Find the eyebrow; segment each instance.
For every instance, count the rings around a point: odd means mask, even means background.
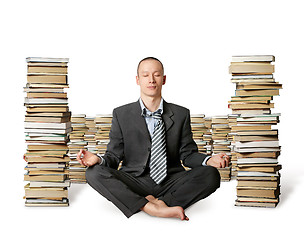
[[[153,73],[161,73],[163,71],[156,70],[158,71],[154,71]],[[140,73],[151,73],[148,71],[143,71]]]

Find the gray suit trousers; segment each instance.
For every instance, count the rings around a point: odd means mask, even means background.
[[[137,212],[149,201],[144,196],[151,195],[163,201],[169,206],[182,206],[184,209],[196,202],[212,194],[220,185],[220,176],[218,171],[216,168],[209,166],[201,166],[193,168],[188,171],[182,171],[168,175],[162,183],[157,184],[151,179],[147,170],[142,175],[135,177],[129,173],[119,170],[97,164],[87,169],[86,174],[86,178],[89,185],[120,209],[126,217],[130,217]]]

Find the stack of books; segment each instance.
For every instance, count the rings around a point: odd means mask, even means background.
[[[68,206],[68,188],[70,184],[67,179],[69,158],[67,154],[68,149],[67,144],[68,140],[68,134],[71,130],[71,124],[70,120],[71,114],[69,111],[67,94],[64,90],[68,87],[68,81],[67,77],[68,69],[68,58],[48,58],[30,57],[26,59],[28,64],[27,79],[27,83],[24,89],[26,93],[25,101],[26,111],[24,127],[26,136],[27,150],[24,156],[27,162],[25,169],[27,171],[23,179],[30,182],[25,187],[25,206]]]
[[[228,138],[228,134],[229,134],[231,130],[229,126],[228,117],[228,116],[224,115],[226,116],[213,116],[211,122],[212,132],[213,150],[213,154],[224,153],[226,153],[229,157],[230,155],[230,150],[231,152],[230,145],[230,141]],[[218,168],[221,178],[222,181],[229,181],[231,177],[231,166],[227,166],[229,167],[222,168]]]
[[[95,117],[90,116],[86,116],[88,117],[85,117],[85,123],[87,130],[84,136],[84,140],[88,142],[87,143],[86,150],[92,152],[90,153],[96,154],[98,153],[96,137],[97,129],[95,123]]]
[[[231,145],[230,148],[230,153],[231,171],[231,179],[233,179],[233,180],[237,178],[237,158],[236,153],[233,148],[235,142],[234,137],[237,134],[235,133],[230,131],[230,132],[228,135],[228,140],[229,140]],[[228,123],[231,131],[232,126],[235,126],[237,123],[237,116],[239,115],[233,114],[229,114],[228,117]]]
[[[237,160],[237,199],[235,205],[240,206],[275,207],[279,203],[280,187],[280,172],[281,166],[278,162],[278,157],[280,153],[280,148],[278,138],[278,130],[271,127],[278,123],[280,114],[272,114],[270,109],[274,108],[273,97],[279,94],[279,90],[283,87],[273,78],[274,68],[273,62],[275,61],[274,56],[268,55],[261,55],[257,56],[236,56],[232,58],[232,62],[230,66],[230,72],[232,75],[232,82],[236,83],[236,91],[229,104],[233,114],[238,114],[236,125],[230,127],[235,135],[233,145]]]
[[[109,135],[112,123],[112,114],[97,114],[95,118],[95,125],[97,130],[96,134],[97,152],[102,155],[105,153],[107,146],[107,145],[109,142]]]
[[[212,155],[212,144],[213,146],[212,137],[212,117],[206,117],[204,118],[205,122],[206,131],[203,136],[203,141],[206,142],[205,149],[207,155]]]
[[[206,147],[208,143],[208,141],[204,141],[203,137],[207,132],[208,130],[206,126],[205,125],[205,115],[203,114],[194,114],[190,116],[191,123],[191,127],[194,141],[195,141],[198,147],[198,151],[201,153],[207,154],[207,149]]]
[[[77,160],[77,153],[82,149],[86,149],[87,145],[87,141],[84,140],[84,136],[86,132],[88,129],[85,124],[86,120],[85,117],[87,116],[84,114],[72,114],[71,120],[72,126],[72,131],[70,134],[70,141],[68,144],[69,151],[68,154],[70,158],[69,167],[69,176],[70,182],[75,183],[85,183],[86,181],[85,175],[86,167],[80,164]]]
[[[213,116],[212,119],[212,131],[213,149],[213,153],[216,154],[223,152],[229,155],[230,155],[230,142],[228,139],[228,135],[231,131],[230,126],[229,128],[228,116]]]

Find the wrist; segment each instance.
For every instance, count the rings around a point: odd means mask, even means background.
[[[103,163],[103,159],[101,155],[97,154],[96,155],[98,159],[97,164],[101,165]]]
[[[208,164],[209,159],[210,161],[211,156],[207,156],[203,162],[203,164],[201,165],[207,166]]]

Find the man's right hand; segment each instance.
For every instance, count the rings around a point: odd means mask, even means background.
[[[96,155],[90,152],[83,149],[82,149],[78,152],[77,157],[78,162],[84,166],[88,166],[86,167],[92,166],[100,162],[100,158]]]

